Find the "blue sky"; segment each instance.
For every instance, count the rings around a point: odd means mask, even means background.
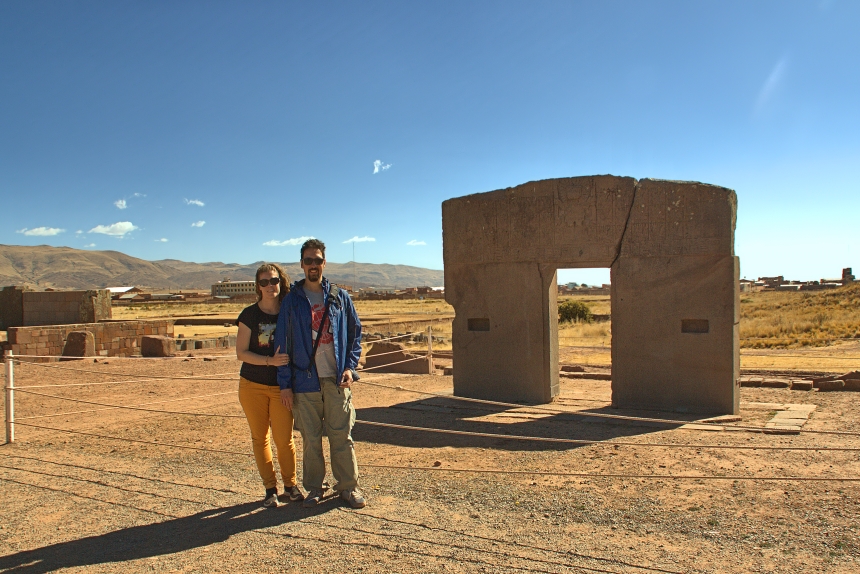
[[[546,178],[598,174],[695,180],[734,188],[740,197],[736,244],[743,276],[780,275],[801,279],[838,276],[842,267],[860,268],[860,33],[860,3],[851,1],[701,2],[672,1],[312,2],[38,2],[6,0],[0,12],[0,243],[118,250],[147,259],[241,262],[298,260],[297,241],[306,236],[323,238],[330,261],[351,261],[353,237],[358,261],[442,268],[440,203],[445,199]],[[562,272],[560,280],[606,281],[609,271]]]

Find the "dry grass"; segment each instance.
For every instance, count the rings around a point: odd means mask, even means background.
[[[560,303],[565,300],[574,300],[581,301],[587,305],[593,314],[609,315],[611,311],[610,295],[566,295],[564,296],[558,296],[558,302]]]
[[[421,314],[424,315],[454,315],[454,308],[443,299],[432,299],[416,300],[360,300],[355,302],[356,309],[361,316]]]
[[[239,313],[250,303],[189,304],[180,304],[160,302],[147,303],[112,307],[112,318],[121,320],[147,319],[177,317],[186,317],[194,315],[209,315],[214,314],[238,317]]]
[[[748,348],[793,348],[809,346],[826,346],[847,338],[860,338],[860,282],[837,289],[815,292],[765,292],[744,294],[741,300],[741,317],[740,328],[741,346]]]

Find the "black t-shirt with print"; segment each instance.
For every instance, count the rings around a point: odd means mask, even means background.
[[[263,356],[274,356],[275,350],[273,346],[274,336],[278,315],[273,315],[266,313],[255,303],[242,311],[237,320],[246,326],[251,330],[251,334],[248,351]],[[240,371],[240,376],[250,381],[271,386],[278,386],[277,377],[277,368],[273,366],[255,365],[243,362]]]

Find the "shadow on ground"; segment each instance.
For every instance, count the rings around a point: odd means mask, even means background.
[[[433,398],[395,404],[389,407],[357,408],[357,423],[352,435],[359,441],[410,447],[441,447],[445,446],[493,448],[514,451],[566,450],[580,446],[574,443],[546,442],[478,437],[377,427],[361,423],[365,421],[449,430],[510,435],[595,441],[642,435],[679,427],[677,423],[630,421],[584,416],[589,413],[693,421],[702,417],[646,411],[621,410],[608,407],[597,408],[562,414],[544,413],[526,405],[516,409],[486,405],[467,405],[454,399]]]
[[[323,504],[315,509],[303,509],[300,504],[290,504],[277,509],[263,509],[259,502],[247,503],[204,511],[188,516],[142,526],[131,527],[100,535],[54,544],[40,548],[0,557],[0,571],[33,574],[50,572],[66,568],[92,566],[107,563],[115,563],[161,556],[181,552],[222,542],[239,533],[281,525],[327,512],[338,505],[339,499]]]

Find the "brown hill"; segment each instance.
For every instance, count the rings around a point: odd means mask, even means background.
[[[86,251],[65,247],[0,245],[0,285],[27,285],[38,288],[71,288],[78,289],[133,285],[153,289],[208,289],[212,284],[225,279],[240,280],[253,280],[256,268],[262,263],[240,264],[215,262],[197,263],[174,260],[146,261],[115,251]],[[407,287],[412,286],[439,286],[443,284],[443,271],[401,265],[356,263],[357,286]],[[353,281],[353,263],[328,262],[325,275],[337,283],[351,285]],[[294,280],[303,276],[298,262],[280,263]]]

